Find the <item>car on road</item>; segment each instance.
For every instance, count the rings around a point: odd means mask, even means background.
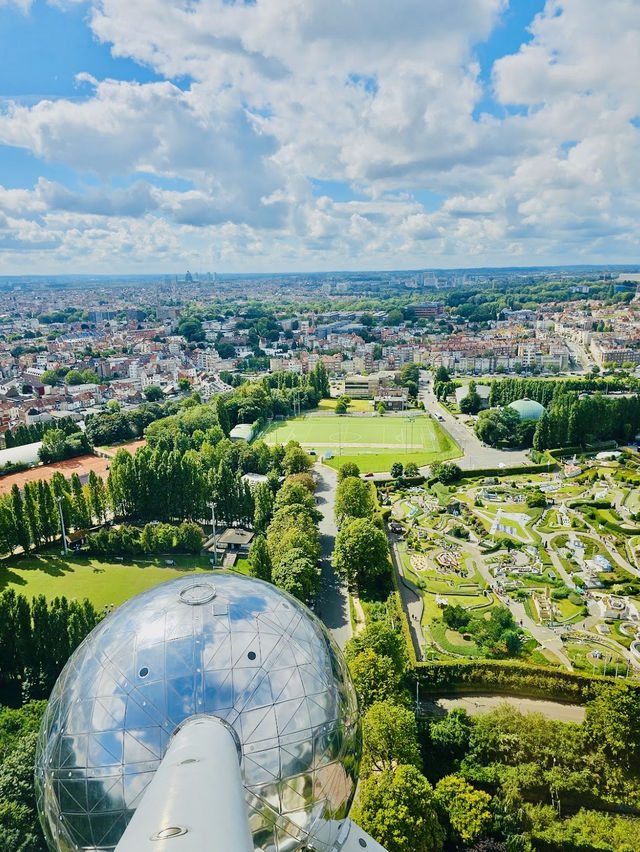
[[[373,472],[367,472],[367,473],[363,475],[368,478],[373,477]]]

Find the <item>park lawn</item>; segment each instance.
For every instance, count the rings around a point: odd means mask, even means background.
[[[430,624],[429,629],[434,640],[444,651],[456,656],[460,656],[472,658],[478,658],[483,656],[482,652],[474,642],[453,642],[448,638],[451,633],[442,620],[435,620]],[[462,635],[459,639],[462,640]]]
[[[629,509],[631,513],[636,513],[640,511],[640,491],[636,488],[630,490],[627,497],[624,502],[625,507]]]
[[[571,640],[564,644],[565,651],[575,669],[597,674],[614,673],[616,663],[626,667],[626,660],[606,645],[596,642],[579,642]],[[604,656],[603,660],[597,660],[587,655],[595,649],[600,650]]]
[[[581,614],[583,608],[582,606],[578,606],[573,603],[567,598],[567,599],[554,600],[553,603],[558,609],[563,620],[567,620]]]
[[[139,559],[124,558],[122,562],[117,560],[70,556],[66,558],[49,553],[41,553],[4,560],[0,565],[0,590],[11,588],[29,598],[42,594],[49,600],[59,596],[80,600],[88,598],[99,611],[111,603],[117,606],[142,591],[169,580],[189,574],[210,573],[207,557],[172,555],[165,557],[147,557]],[[176,561],[175,567],[165,565],[165,558]]]

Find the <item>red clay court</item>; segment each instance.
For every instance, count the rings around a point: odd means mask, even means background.
[[[66,478],[70,478],[73,473],[77,473],[84,484],[91,469],[100,476],[106,479],[111,461],[117,450],[122,448],[134,454],[138,448],[147,444],[144,439],[119,446],[100,451],[108,454],[112,457],[106,457],[94,455],[83,455],[68,460],[47,465],[40,465],[15,474],[0,477],[0,496],[8,494],[16,483],[21,491],[26,483],[41,480],[51,480],[56,471],[60,471]]]

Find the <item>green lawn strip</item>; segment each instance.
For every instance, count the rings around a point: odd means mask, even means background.
[[[538,613],[536,608],[531,597],[526,597],[523,601],[524,608],[527,615],[535,622],[539,623]]]
[[[629,636],[622,632],[620,622],[618,621],[613,621],[612,623],[608,623],[611,633],[611,637],[624,646],[624,647],[629,648],[635,638],[634,634]]]
[[[371,412],[374,410],[373,401],[364,399],[352,399],[348,406],[348,412]],[[335,412],[335,408],[337,403],[337,399],[332,398],[321,400],[316,409],[312,409],[309,413],[316,411],[324,411]]]
[[[559,611],[563,621],[567,621],[576,617],[577,616],[582,614],[583,607],[575,605],[567,598],[566,599],[554,600],[553,603]]]
[[[429,627],[434,640],[442,649],[456,656],[462,656],[470,658],[479,658],[483,656],[482,651],[473,643],[455,644],[450,641],[447,636],[449,632],[444,623],[440,620],[434,620]]]
[[[42,594],[49,600],[60,596],[80,600],[87,597],[99,611],[109,604],[117,605],[145,590],[161,583],[189,573],[211,573],[207,557],[185,556],[170,554],[165,557],[151,556],[135,559],[124,557],[123,561],[71,556],[66,558],[50,553],[11,558],[0,563],[0,590],[12,588],[30,598]],[[169,559],[175,561],[175,566],[165,565]]]
[[[418,451],[405,453],[403,449],[397,452],[388,450],[381,452],[366,448],[359,449],[357,454],[343,452],[342,455],[335,455],[324,463],[337,470],[345,463],[356,463],[360,468],[362,472],[381,473],[389,471],[395,462],[399,462],[405,465],[412,462],[418,467],[422,467],[438,462],[459,458],[462,454],[459,450],[453,448],[447,451],[422,452]],[[316,452],[322,451],[321,449],[316,448]],[[337,452],[333,448],[332,452]]]

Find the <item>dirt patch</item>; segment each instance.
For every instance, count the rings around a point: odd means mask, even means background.
[[[111,460],[107,458],[90,455],[83,455],[72,459],[47,465],[40,465],[25,471],[6,476],[0,478],[0,496],[10,493],[13,485],[17,484],[19,489],[23,490],[25,483],[41,480],[50,481],[56,471],[60,471],[66,478],[70,478],[73,473],[77,473],[84,483],[88,477],[88,473],[92,470],[98,475],[106,479]]]
[[[567,704],[544,700],[504,696],[486,695],[468,695],[457,697],[443,697],[435,700],[436,706],[448,711],[458,708],[463,708],[471,715],[486,714],[496,709],[505,702],[521,713],[540,713],[548,719],[566,722],[580,723],[584,720],[585,710],[583,706]]]
[[[100,454],[113,458],[120,449],[124,449],[132,455],[134,455],[137,450],[147,445],[146,439],[142,439],[111,447],[105,447],[100,449]]]

